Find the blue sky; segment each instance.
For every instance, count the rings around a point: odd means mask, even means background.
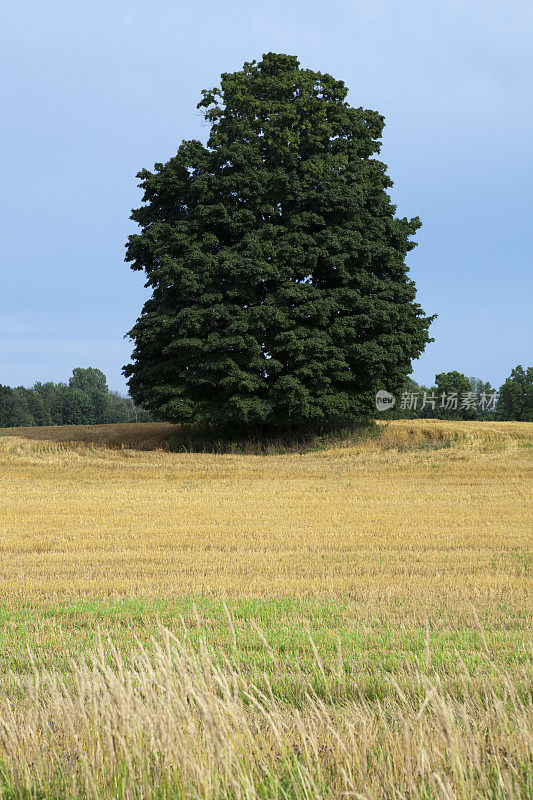
[[[474,0],[282,1],[202,0],[187,3],[162,0],[51,0],[3,2],[0,12],[1,151],[2,155],[0,303],[0,384],[30,385],[37,380],[66,380],[75,366],[97,366],[107,374],[110,388],[125,390],[121,369],[132,349],[123,336],[137,318],[146,294],[141,276],[123,262],[125,239],[135,228],[128,215],[140,200],[135,172],[172,156],[182,139],[207,139],[208,128],[196,106],[202,89],[218,85],[219,75],[271,51],[298,55],[302,66],[330,73],[350,87],[348,102],[380,111],[386,118],[382,156],[395,183],[393,194],[400,216],[419,216],[424,223],[409,261],[421,303],[427,314],[440,314],[431,331],[436,340],[414,365],[413,378],[430,384],[436,372],[454,369],[501,384],[514,366],[532,364],[533,250],[532,232],[533,4],[528,0]]]

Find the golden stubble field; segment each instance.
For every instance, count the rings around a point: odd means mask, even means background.
[[[315,595],[374,598],[377,603],[393,596],[444,600],[528,602],[530,550],[533,521],[531,498],[533,423],[463,423],[419,420],[390,422],[379,439],[300,455],[223,455],[140,450],[127,445],[139,441],[157,444],[166,426],[106,426],[98,428],[11,430],[0,434],[0,592],[3,598],[188,593],[224,596]],[[70,445],[29,437],[70,438]],[[122,439],[122,449],[104,447],[106,437],[115,445]]]
[[[528,800],[533,794],[533,742],[532,659],[530,642],[533,424],[399,421],[384,426],[380,437],[299,455],[223,455],[166,452],[161,446],[172,431],[169,425],[135,425],[0,431],[0,796],[11,798],[93,798],[97,800],[290,800],[352,797],[361,800]]]

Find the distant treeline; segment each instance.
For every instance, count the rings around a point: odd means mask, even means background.
[[[132,400],[108,389],[106,376],[97,368],[75,368],[68,383],[38,382],[32,388],[0,386],[0,427],[71,425],[154,421],[155,417],[148,411],[135,405]],[[458,420],[506,420],[533,421],[533,367],[516,366],[499,390],[478,378],[468,378],[458,371],[436,374],[434,385],[427,387],[408,379],[401,392],[395,396],[394,406],[389,411],[377,412],[376,416],[383,419],[410,418],[434,418]]]
[[[40,426],[59,425],[77,425],[145,421],[153,421],[153,417],[149,412],[135,405],[132,400],[108,389],[106,375],[96,368],[75,368],[68,383],[38,382],[32,388],[19,387],[13,388],[0,384],[0,427]]]
[[[501,387],[496,390],[491,384],[475,377],[468,377],[456,371],[437,374],[433,385],[429,387],[419,384],[408,378],[401,392],[395,396],[395,405],[389,410],[376,414],[382,419],[411,418],[434,418],[458,420],[478,420],[533,421],[533,367],[524,368],[520,365],[514,369]]]

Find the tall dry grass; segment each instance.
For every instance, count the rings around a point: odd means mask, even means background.
[[[191,647],[186,632],[179,639],[164,628],[148,650],[139,645],[127,659],[109,642],[101,643],[94,657],[73,662],[71,677],[35,669],[29,680],[12,675],[11,699],[0,699],[0,759],[2,792],[31,797],[144,798],[348,798],[474,799],[529,798],[533,793],[531,663],[512,674],[497,669],[486,652],[483,672],[474,678],[460,658],[447,680],[430,670],[427,652],[419,663],[387,677],[387,693],[379,700],[368,696],[357,676],[347,673],[341,648],[330,664],[322,661],[315,650],[321,685],[308,691],[302,704],[275,695],[267,674],[251,677],[231,654],[221,658],[202,639],[199,649]],[[272,659],[271,670],[283,677],[284,665],[263,641]]]

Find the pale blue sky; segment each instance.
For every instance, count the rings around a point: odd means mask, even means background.
[[[131,344],[122,338],[138,316],[145,294],[142,278],[123,262],[125,237],[134,230],[128,214],[140,201],[135,172],[173,156],[181,139],[206,139],[208,129],[196,107],[202,89],[217,85],[220,73],[234,70],[270,50],[297,55],[303,66],[328,72],[347,83],[350,103],[377,110],[387,117],[382,156],[395,183],[393,194],[400,216],[420,216],[424,223],[409,261],[424,311],[440,314],[431,331],[436,340],[414,366],[413,378],[430,384],[436,372],[457,369],[500,385],[516,363],[531,364],[532,259],[533,4],[528,0],[395,0],[322,2],[295,0],[170,2],[166,0],[36,0],[2,0],[0,14],[1,150],[2,156],[0,314],[0,384],[30,385],[37,380],[66,380],[74,366],[96,365],[107,374],[111,388],[125,390],[121,368],[129,359]]]

